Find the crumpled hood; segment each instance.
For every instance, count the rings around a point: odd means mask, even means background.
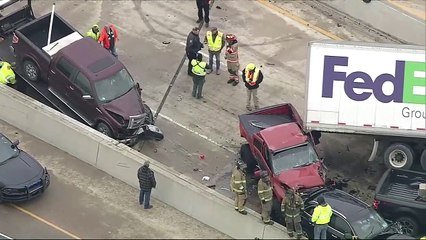
[[[297,188],[298,186],[304,188],[310,188],[319,186],[323,186],[325,182],[319,173],[319,169],[321,168],[321,164],[322,163],[318,162],[311,165],[303,167],[291,169],[281,172],[278,177],[279,181],[284,184],[292,188]]]
[[[16,158],[8,160],[7,162],[0,166],[0,182],[7,186],[15,186],[23,184],[37,177],[41,177],[43,171],[43,167],[34,159],[29,155],[22,150]]]
[[[124,95],[108,103],[104,103],[102,106],[107,110],[117,114],[121,116],[125,119],[128,120],[130,115],[131,116],[139,115],[143,113],[144,113],[143,108],[142,101],[140,100],[140,96],[137,91],[134,88]]]

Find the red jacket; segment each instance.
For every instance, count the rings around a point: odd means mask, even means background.
[[[110,47],[110,40],[109,42],[107,31],[108,31],[108,27],[111,28],[114,34],[114,42],[116,43],[118,39],[118,33],[116,29],[113,24],[109,24],[111,25],[106,26],[101,29],[100,36],[98,40],[98,42],[102,44],[105,47],[103,48],[109,49]]]

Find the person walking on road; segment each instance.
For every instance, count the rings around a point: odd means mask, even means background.
[[[246,177],[245,172],[247,165],[239,160],[236,164],[236,165],[232,171],[231,182],[231,189],[235,194],[235,210],[239,212],[240,214],[247,215],[247,211],[244,208],[247,196]]]
[[[205,82],[206,70],[210,68],[207,64],[207,63],[203,61],[202,62],[203,58],[202,54],[198,53],[197,59],[193,59],[191,62],[193,78],[193,88],[192,95],[193,97],[198,99],[203,98],[202,93],[203,86]]]
[[[108,24],[103,27],[100,33],[99,37],[98,42],[114,56],[116,57],[118,56],[116,50],[116,44],[119,39],[118,34],[118,32],[113,24]]]
[[[91,29],[86,33],[86,36],[90,37],[96,41],[98,41],[98,40],[100,36],[99,27],[96,23],[95,25],[93,25]]]
[[[150,205],[150,201],[151,193],[152,189],[156,187],[156,180],[154,174],[154,173],[149,167],[150,163],[149,161],[145,161],[143,165],[139,168],[137,176],[138,176],[140,187],[139,203],[140,205],[144,205],[144,209],[149,209],[153,207],[154,206]]]
[[[330,222],[332,215],[332,210],[331,206],[327,204],[324,198],[324,197],[321,196],[317,198],[319,206],[315,207],[314,211],[312,215],[311,221],[315,224],[314,229],[314,239],[327,239],[327,235],[328,223]]]
[[[187,74],[191,76],[192,76],[192,67],[191,63],[193,59],[196,59],[198,52],[205,46],[201,43],[200,39],[199,34],[200,29],[198,27],[194,27],[190,33],[188,35],[186,43],[186,54],[188,58],[189,62],[188,63],[188,69]]]
[[[286,193],[283,199],[281,206],[281,210],[284,215],[287,231],[289,236],[292,237],[294,236],[294,230],[296,233],[297,239],[301,239],[302,235],[301,219],[300,212],[304,209],[304,204],[302,198],[292,189],[287,189]]]
[[[215,58],[216,72],[217,75],[219,75],[220,63],[220,54],[225,45],[225,37],[223,33],[218,31],[217,27],[212,27],[211,31],[207,31],[206,35],[204,39],[204,43],[208,45],[209,59],[209,65],[212,69],[207,73],[211,73],[213,68],[213,57]]]
[[[267,171],[262,171],[261,174],[261,178],[258,183],[258,195],[261,201],[262,213],[261,211],[262,220],[265,224],[272,225],[275,223],[270,219],[270,215],[272,210],[272,203],[273,193],[270,178]]]
[[[11,64],[5,61],[0,61],[0,84],[9,85],[7,86],[14,87],[16,83],[16,77],[13,69],[17,66],[16,65],[14,62]]]
[[[263,81],[263,75],[259,68],[254,64],[250,62],[242,72],[242,78],[245,84],[247,91],[246,109],[249,111],[253,110],[251,106],[251,100],[253,97],[254,106],[255,110],[259,108],[259,102],[257,94],[257,89],[259,88],[259,84]]]
[[[233,34],[226,34],[226,39],[227,45],[226,47],[225,58],[227,61],[227,65],[228,71],[230,75],[228,80],[227,83],[232,85],[235,86],[239,83],[239,75],[238,73],[240,65],[239,63],[238,46],[238,42],[236,36]]]
[[[198,11],[198,21],[197,19],[196,23],[201,23],[203,20],[203,10],[204,12],[204,21],[206,25],[204,26],[209,27],[209,20],[210,22],[209,16],[210,0],[196,0],[196,3]]]

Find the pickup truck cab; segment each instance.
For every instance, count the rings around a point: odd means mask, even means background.
[[[384,218],[395,221],[400,223],[405,234],[417,237],[419,234],[426,235],[426,196],[420,196],[419,186],[422,183],[426,184],[426,173],[407,170],[388,169],[382,176],[377,185],[373,205],[377,212],[379,212]]]
[[[295,188],[300,191],[325,186],[325,181],[326,169],[322,161],[318,156],[315,147],[315,141],[311,134],[304,132],[301,118],[293,106],[288,103],[262,108],[257,111],[245,114],[239,116],[240,128],[241,137],[245,138],[248,143],[241,146],[240,153],[241,158],[247,165],[247,169],[250,175],[256,169],[256,165],[268,172],[272,181],[274,194],[273,211],[272,215],[281,215],[279,211],[279,206],[285,194],[285,188]]]
[[[56,105],[71,111],[61,111],[70,116],[76,115],[83,122],[108,136],[127,144],[134,144],[141,134],[151,135],[159,141],[163,138],[161,131],[156,127],[152,125],[154,122],[151,110],[141,99],[140,88],[135,82],[123,63],[113,56],[95,41],[88,37],[84,37],[69,24],[58,15],[54,13],[51,34],[51,41],[48,45],[48,38],[51,13],[38,18],[34,17],[31,6],[28,0],[28,5],[0,19],[0,27],[4,30],[1,34],[3,38],[10,39],[13,56],[18,68],[17,73],[31,86],[48,99],[54,98],[62,103]]]

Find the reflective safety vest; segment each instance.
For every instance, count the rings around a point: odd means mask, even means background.
[[[246,66],[245,71],[245,80],[249,85],[254,86],[255,86],[258,79],[259,73],[259,69],[256,67],[254,70],[254,72],[251,72]]]
[[[0,62],[0,67],[1,65],[0,72],[0,83],[5,85],[9,83],[11,84],[15,84],[16,83],[15,74],[13,70],[12,68],[11,70],[11,65],[7,62],[3,62]]]
[[[314,210],[311,221],[317,224],[328,224],[330,221],[332,214],[332,208],[327,204],[326,206],[318,205]]]
[[[220,51],[222,47],[222,45],[223,33],[219,32],[218,33],[216,37],[214,43],[213,40],[213,35],[211,31],[208,31],[206,34],[207,38],[208,48],[210,51]]]
[[[231,181],[231,186],[230,186],[232,191],[238,194],[245,194],[246,192],[246,178],[244,173],[239,169],[236,168],[238,167],[235,167],[232,172]]]
[[[95,40],[98,41],[99,37],[100,37],[100,33],[98,32],[99,33],[95,33],[91,30],[89,30],[86,35],[89,37],[90,37]]]
[[[206,74],[206,67],[207,63],[206,62],[198,61],[194,59],[191,61],[192,69],[192,73],[198,76],[205,76]]]
[[[263,179],[260,179],[258,183],[258,195],[261,201],[267,201],[265,202],[271,201],[273,196],[272,187],[263,181]]]

